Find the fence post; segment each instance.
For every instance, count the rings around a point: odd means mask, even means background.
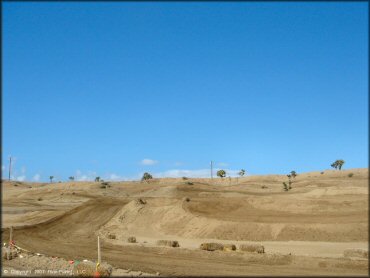
[[[98,260],[99,266],[101,263],[101,257],[100,242],[100,238],[98,235]]]

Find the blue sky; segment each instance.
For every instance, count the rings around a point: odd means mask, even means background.
[[[99,176],[105,179],[137,179],[147,170],[156,177],[171,176],[208,176],[210,159],[214,161],[215,169],[224,168],[232,176],[242,168],[249,174],[284,174],[292,170],[303,172],[328,169],[335,159],[345,159],[344,168],[360,168],[368,166],[368,3],[262,2],[211,3],[207,2],[144,3],[58,2],[13,3],[4,1],[3,8],[2,174],[7,176],[9,155],[14,157],[13,179],[47,181],[51,174],[58,180],[66,180],[70,175],[84,181]]]

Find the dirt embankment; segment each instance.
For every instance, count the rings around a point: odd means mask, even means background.
[[[188,184],[189,180],[158,180],[147,183],[110,183],[110,187],[102,188],[100,183],[69,183],[55,184],[3,183],[3,224],[15,226],[14,239],[20,247],[47,255],[76,260],[97,260],[96,235],[102,235],[102,259],[119,268],[136,270],[154,274],[158,272],[165,275],[273,275],[278,273],[282,275],[338,275],[367,274],[367,260],[356,259],[339,256],[346,247],[360,247],[368,242],[368,169],[353,169],[349,171],[302,174],[298,176],[289,192],[283,192],[281,182],[287,178],[279,175],[240,178],[229,181],[191,180],[192,184]],[[208,252],[196,247],[210,239],[239,244],[248,241],[266,242],[266,254],[248,254],[239,251],[225,252],[220,251]],[[162,240],[178,240],[180,247],[176,248],[155,246],[155,241]],[[139,241],[134,244],[124,243],[128,236],[136,236]],[[8,240],[9,233],[6,229],[2,234],[2,240]],[[117,239],[107,239],[107,235],[113,233]],[[137,203],[138,198],[144,199],[146,203]],[[351,178],[349,172],[355,173]]]

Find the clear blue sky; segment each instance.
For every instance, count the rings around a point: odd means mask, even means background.
[[[232,175],[243,167],[250,174],[286,173],[292,170],[302,172],[328,169],[335,159],[345,159],[344,168],[368,168],[368,3],[256,2],[212,3],[208,2],[142,3],[61,2],[49,3],[4,2],[3,7],[3,61],[2,124],[3,138],[2,155],[3,175],[7,175],[9,154],[15,157],[14,179],[47,181],[51,174],[58,180],[66,180],[70,175],[82,180],[99,176],[106,179],[137,179],[145,170],[156,176],[200,176],[208,174],[209,161],[213,159],[216,168],[224,168]]]

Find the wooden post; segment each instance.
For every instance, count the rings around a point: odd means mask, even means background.
[[[12,244],[13,236],[13,228],[11,225],[10,230],[9,239],[9,243],[7,249],[7,260],[9,260],[11,255],[11,252],[13,248]]]
[[[98,263],[101,264],[101,257],[100,242],[100,238],[98,235]]]
[[[13,228],[11,225],[10,230],[10,234],[9,245],[11,246],[13,239]]]

